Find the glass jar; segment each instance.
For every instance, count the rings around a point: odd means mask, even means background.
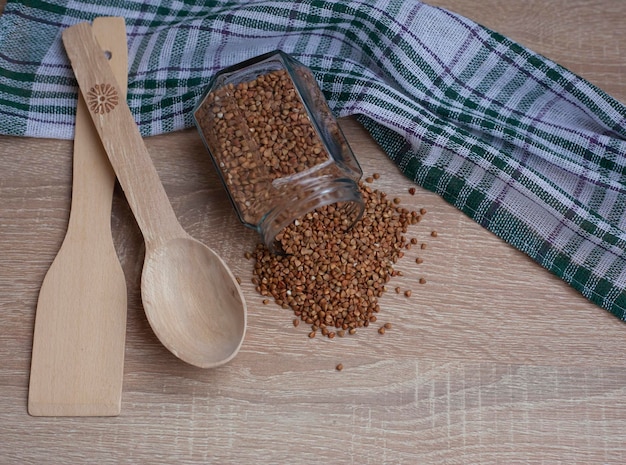
[[[214,76],[193,112],[194,120],[241,222],[259,232],[264,243],[271,249],[276,250],[275,237],[289,224],[308,213],[325,205],[338,204],[344,209],[345,225],[349,227],[359,219],[364,209],[364,203],[358,184],[362,171],[310,70],[293,58],[281,51],[274,51],[222,70]]]

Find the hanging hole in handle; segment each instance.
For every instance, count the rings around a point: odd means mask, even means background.
[[[105,50],[104,53],[104,55],[107,60],[111,60],[112,56],[112,52],[108,50]]]

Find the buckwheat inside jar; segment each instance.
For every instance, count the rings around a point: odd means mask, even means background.
[[[195,121],[242,222],[258,231],[266,244],[273,243],[277,235],[293,220],[321,206],[335,203],[345,206],[346,223],[351,224],[361,215],[364,205],[358,185],[362,172],[310,71],[298,62],[282,52],[273,52],[224,71],[216,76],[194,113]]]

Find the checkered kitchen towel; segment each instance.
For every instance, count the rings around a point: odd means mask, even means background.
[[[626,318],[626,107],[579,77],[514,42],[453,13],[411,0],[81,0],[9,0],[0,22],[0,133],[38,137],[72,138],[77,88],[60,40],[61,29],[98,16],[125,16],[127,23],[130,65],[128,101],[144,136],[191,127],[191,111],[211,75],[223,67],[275,49],[286,50],[312,69],[337,116],[355,114],[409,179],[438,194],[622,320]]]

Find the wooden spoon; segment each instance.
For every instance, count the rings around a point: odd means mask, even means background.
[[[215,252],[186,233],[178,221],[133,118],[106,60],[100,53],[89,24],[82,23],[64,30],[63,41],[81,90],[89,107],[93,121],[146,242],[146,253],[143,269],[141,287],[144,309],[151,327],[164,346],[183,361],[202,368],[216,367],[231,360],[239,350],[244,338],[246,323],[246,304],[236,279],[223,261]]]
[[[61,247],[43,281],[38,300],[34,332],[28,405],[29,413],[35,416],[111,416],[120,414],[123,376],[127,307],[127,294],[124,274],[117,257],[111,234],[111,206],[115,176],[90,117],[84,99],[79,95],[76,119],[73,160],[72,202],[67,232]],[[99,18],[94,21],[93,29],[99,43],[98,53],[103,56],[103,49],[111,54],[110,64],[120,85],[120,96],[126,93],[127,48],[124,18]]]

